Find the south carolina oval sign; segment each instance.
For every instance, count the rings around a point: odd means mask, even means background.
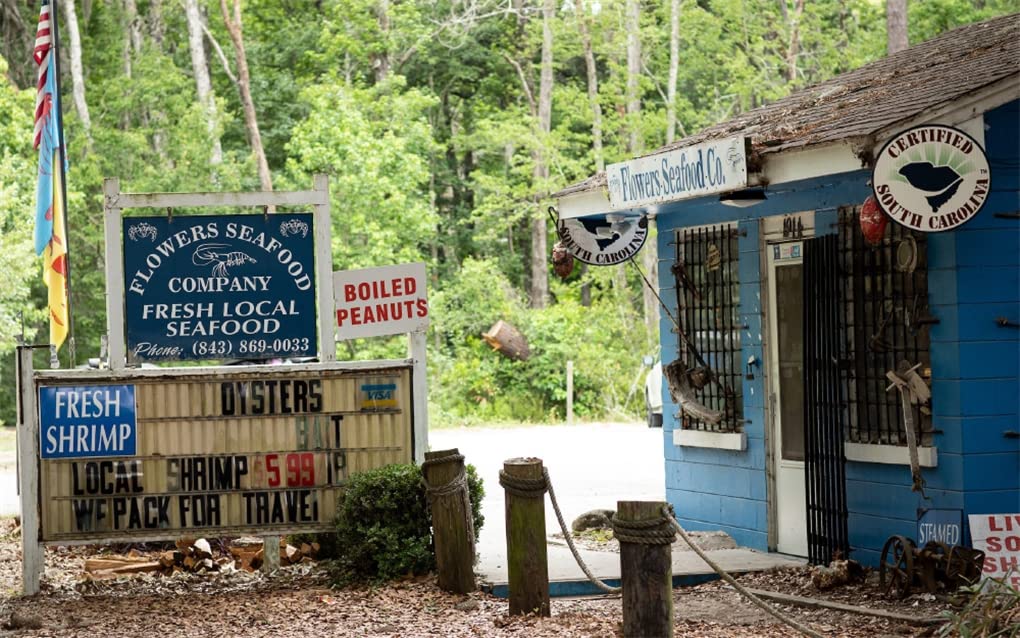
[[[944,125],[922,125],[899,133],[885,144],[875,163],[872,182],[875,196],[883,210],[897,223],[921,232],[942,232],[958,227],[976,216],[984,205],[990,192],[990,170],[985,152],[975,140],[963,131]]]

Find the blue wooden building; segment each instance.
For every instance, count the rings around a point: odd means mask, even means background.
[[[745,546],[826,560],[836,551],[873,565],[889,535],[918,536],[918,522],[936,511],[943,520],[962,522],[963,538],[944,537],[964,544],[967,514],[1020,512],[1020,55],[1020,14],[958,29],[735,118],[592,177],[557,194],[561,228],[582,219],[607,254],[625,255],[605,243],[630,221],[652,218],[657,226],[658,291],[668,307],[660,323],[662,364],[678,361],[684,388],[677,397],[663,383],[663,438],[667,496],[687,529],[723,529]],[[915,188],[925,210],[909,211],[888,189]],[[914,381],[905,407],[888,374]],[[880,169],[884,151],[897,170]],[[923,179],[902,168],[908,159]],[[911,439],[917,456],[912,471]]]

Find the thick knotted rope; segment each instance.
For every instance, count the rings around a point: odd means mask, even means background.
[[[614,537],[621,543],[627,543],[653,545],[671,545],[675,540],[676,534],[669,519],[665,517],[638,521],[621,520],[618,516],[614,514],[612,521]]]
[[[466,526],[472,559],[475,555],[475,535],[473,523],[473,512],[471,504],[469,488],[464,464],[465,456],[460,454],[452,454],[444,456],[426,460],[421,464],[422,474],[422,483],[425,488],[427,500],[431,510],[435,498],[454,495],[459,492],[462,496],[464,508]],[[458,472],[447,484],[432,486],[426,479],[426,468],[451,462],[458,463]]]
[[[524,498],[539,498],[543,496],[547,490],[549,484],[547,470],[543,469],[543,478],[528,478],[518,477],[507,474],[504,470],[500,470],[499,475],[499,479],[500,485],[504,488],[507,493]]]

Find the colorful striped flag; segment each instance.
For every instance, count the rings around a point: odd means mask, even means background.
[[[56,16],[51,16],[49,0],[43,0],[40,14],[34,51],[34,59],[38,66],[37,96],[36,101],[34,143],[39,152],[35,241],[36,252],[43,255],[43,281],[47,285],[50,320],[50,343],[59,349],[67,337],[69,328],[69,308],[66,272],[67,254],[64,219],[63,183],[65,166],[61,163],[61,150],[62,140],[59,92],[57,88],[56,52],[53,35]]]

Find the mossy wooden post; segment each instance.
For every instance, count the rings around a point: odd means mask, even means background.
[[[544,493],[533,497],[517,495],[508,490],[505,494],[505,512],[507,547],[509,599],[509,614],[514,615],[535,612],[542,616],[550,616]],[[504,471],[510,479],[543,479],[543,462],[537,458],[514,458],[504,461]]]
[[[623,634],[625,638],[636,638],[650,636],[673,638],[672,559],[671,544],[656,545],[625,542],[621,539],[620,551],[623,616]],[[664,502],[632,501],[618,501],[617,518],[623,521],[657,520],[663,517]]]
[[[474,555],[472,533],[467,522],[472,513],[459,489],[455,493],[434,495],[430,497],[439,587],[448,592],[463,594],[476,590],[476,585],[473,571]],[[428,464],[423,467],[425,481],[430,488],[445,487],[465,471],[464,462],[462,458],[435,464]],[[460,456],[457,448],[425,453],[425,460],[429,461],[450,456]]]

